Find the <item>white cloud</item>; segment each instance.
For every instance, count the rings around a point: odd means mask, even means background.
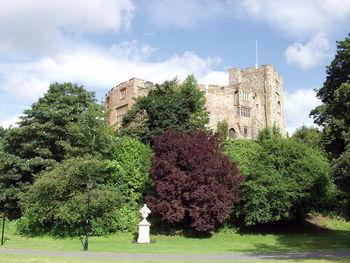
[[[32,102],[44,93],[51,82],[76,82],[85,85],[89,90],[94,89],[109,89],[113,86],[133,77],[137,77],[159,83],[167,79],[171,79],[177,76],[181,81],[189,74],[193,74],[200,80],[204,78],[210,72],[212,67],[221,62],[219,58],[202,58],[191,52],[186,52],[181,55],[174,55],[162,61],[156,62],[149,62],[147,59],[150,53],[155,52],[155,48],[148,46],[138,46],[136,42],[132,42],[115,45],[111,49],[106,51],[88,46],[82,46],[68,52],[58,54],[54,57],[46,57],[36,61],[31,62],[5,63],[0,65],[1,82],[0,89],[13,98],[23,100],[27,102]],[[129,54],[125,54],[124,50],[130,50]]]
[[[93,32],[118,31],[121,27],[129,28],[135,8],[131,0],[91,0],[87,1],[83,0],[61,0],[57,1],[37,0],[25,1],[27,0],[12,0],[10,1],[0,1],[0,54],[7,55],[11,54],[14,55],[23,54],[27,55],[38,54],[42,54],[45,52],[53,52],[63,44],[73,38],[79,38],[79,35],[86,32],[95,33]]]
[[[40,73],[47,63],[47,61],[40,61],[42,62],[16,63],[8,63],[0,64],[0,83],[1,85],[0,90],[7,93],[11,94],[15,98],[24,101],[33,101],[44,93],[47,89],[49,85],[50,81],[42,77]]]
[[[246,18],[264,22],[274,29],[277,29],[290,35],[295,37],[310,37],[321,32],[329,32],[345,29],[350,25],[350,1],[336,0],[295,0],[291,1],[287,0],[266,0],[262,1],[258,0],[245,0],[241,2],[241,13],[240,17],[244,19]]]
[[[175,26],[185,28],[190,28],[221,18],[231,18],[245,20],[254,20],[258,22],[264,22],[272,27],[281,31],[297,37],[304,36],[310,37],[319,32],[324,31],[328,32],[332,30],[337,30],[338,27],[346,28],[349,24],[350,8],[350,1],[338,0],[263,0],[231,0],[221,1],[199,0],[180,0],[176,1],[170,0],[156,0],[148,1],[144,0],[145,10],[147,14],[154,22],[160,26]]]
[[[280,32],[289,38],[294,39],[304,38],[309,42],[305,44],[301,41],[293,43],[286,51],[286,55],[288,62],[297,64],[304,69],[313,67],[322,61],[330,52],[329,42],[326,36],[333,38],[337,33],[342,32],[350,27],[350,1],[338,0],[228,0],[224,1],[196,0],[160,0],[148,1],[144,0],[145,11],[154,23],[161,27],[173,26],[188,29],[199,28],[204,26],[215,20],[226,19],[240,20],[249,23],[263,23]]]
[[[115,45],[112,46],[111,51],[114,55],[120,58],[126,59],[137,60],[143,60],[148,59],[151,55],[153,53],[158,50],[157,49],[148,45],[143,45],[140,47],[138,46],[138,42],[135,40],[131,41],[128,41]]]
[[[298,128],[303,125],[310,126],[314,125],[313,120],[309,115],[312,109],[321,104],[321,102],[316,96],[316,92],[311,89],[299,89],[291,93],[285,92],[285,110],[287,126],[287,130],[290,135]]]
[[[204,0],[153,0],[152,1],[144,0],[145,6],[145,11],[149,18],[156,24],[161,27],[174,26],[188,29],[193,28],[201,23],[211,21],[217,19],[221,15],[225,15],[227,2]]]
[[[323,59],[331,57],[333,53],[331,50],[330,44],[324,33],[320,33],[305,44],[300,40],[296,42],[287,48],[285,52],[285,56],[288,63],[293,64],[297,64],[303,69],[308,69],[321,63]]]
[[[19,126],[17,124],[18,120],[19,122],[19,117],[23,115],[20,114],[16,114],[18,115],[11,116],[10,118],[3,120],[0,124],[3,128],[9,128],[10,126],[15,127]]]
[[[273,28],[276,28],[294,36],[311,36],[321,31],[328,31],[336,29],[335,26],[345,22],[349,24],[348,18],[350,14],[350,1],[328,0],[295,0],[291,1],[287,0],[267,0],[263,1],[255,0],[244,0],[241,5],[242,17],[248,16],[248,18],[267,23]]]
[[[228,72],[214,71],[208,72],[203,78],[199,80],[199,82],[208,85],[212,84],[214,85],[227,86],[229,83],[229,77]]]

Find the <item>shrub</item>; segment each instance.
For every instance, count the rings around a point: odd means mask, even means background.
[[[322,153],[296,140],[277,137],[270,139],[265,139],[259,142],[253,142],[231,141],[226,144],[226,152],[232,160],[238,163],[238,166],[246,177],[246,179],[242,186],[241,202],[237,210],[237,214],[242,217],[246,225],[252,225],[256,224],[282,220],[288,220],[301,217],[312,211],[321,211],[326,208],[329,203],[332,199],[334,194],[334,188],[329,175],[329,163]]]

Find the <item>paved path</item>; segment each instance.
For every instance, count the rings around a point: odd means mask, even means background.
[[[227,261],[250,260],[261,260],[292,259],[314,259],[325,258],[350,257],[350,250],[323,251],[303,252],[294,252],[272,253],[260,253],[238,254],[139,254],[117,253],[108,253],[86,252],[72,252],[50,251],[25,250],[21,249],[12,249],[0,248],[0,253],[33,255],[42,256],[72,257],[89,258],[131,260],[168,260],[207,261]]]

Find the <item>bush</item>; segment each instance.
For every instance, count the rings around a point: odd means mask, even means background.
[[[239,200],[239,185],[242,180],[235,165],[226,157],[222,154],[217,137],[209,136],[203,132],[192,132],[188,134],[181,132],[168,130],[161,135],[154,141],[154,149],[155,155],[152,159],[152,163],[151,176],[154,182],[154,194],[147,197],[147,203],[151,210],[153,215],[157,216],[161,221],[173,224],[179,224],[183,227],[190,227],[198,231],[209,231],[215,229],[219,223],[223,222],[229,215],[232,211],[234,206]]]
[[[321,152],[293,139],[287,139],[279,137],[275,137],[271,139],[265,139],[259,142],[249,141],[231,141],[226,144],[226,152],[232,160],[238,163],[238,166],[246,177],[246,179],[242,186],[241,202],[237,211],[237,215],[241,216],[246,225],[252,225],[256,224],[282,220],[288,220],[303,217],[308,213],[312,211],[323,211],[332,199],[334,194],[334,188],[329,175],[329,163]]]

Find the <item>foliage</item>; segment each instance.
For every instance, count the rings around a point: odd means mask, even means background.
[[[335,90],[339,88],[343,83],[350,83],[350,78],[349,74],[350,70],[350,33],[343,41],[337,41],[337,53],[335,57],[329,66],[328,65],[326,70],[327,76],[322,88],[318,90],[317,95],[322,101],[323,103],[328,104],[332,102],[334,98],[334,94]]]
[[[227,140],[228,136],[228,127],[229,129],[228,123],[225,119],[224,121],[218,122],[217,127],[217,132],[219,136],[221,142],[225,142]]]
[[[350,132],[350,116],[349,112],[350,106],[350,44],[350,39],[348,36],[345,40],[337,42],[337,53],[334,59],[327,68],[327,78],[322,87],[317,92],[317,97],[322,100],[322,105],[315,108],[310,114],[313,116],[315,123],[324,127],[324,135],[326,147],[326,150],[331,153],[331,158],[335,158],[339,157],[341,153],[345,151],[346,146],[349,142]]]
[[[233,163],[221,153],[217,137],[207,135],[205,132],[201,131],[192,132],[188,134],[178,131],[168,130],[155,139],[154,144],[154,149],[155,155],[152,160],[151,176],[154,182],[154,194],[147,197],[147,203],[153,214],[159,217],[161,221],[171,223],[178,223],[185,227],[190,227],[198,231],[209,231],[214,229],[217,225],[225,220],[231,212],[234,206],[239,200],[239,185],[242,179]]]
[[[323,146],[322,136],[322,132],[318,129],[314,127],[308,127],[304,125],[303,126],[297,129],[294,133],[291,138],[297,139],[311,147],[321,151],[323,151],[324,147]]]
[[[334,189],[329,176],[329,165],[322,153],[298,141],[279,137],[271,138],[259,142],[234,140],[226,143],[226,152],[233,162],[238,163],[238,167],[246,178],[245,182],[242,183],[241,203],[237,209],[237,215],[241,217],[246,225],[251,225],[282,220],[288,220],[303,217],[310,211],[321,211],[326,208],[333,196]]]
[[[113,159],[116,146],[117,137],[115,132],[105,124],[105,114],[102,106],[97,104],[91,104],[85,111],[77,117],[77,121],[70,123],[67,127],[67,139],[62,143],[65,153],[64,159],[75,157],[87,155],[93,155],[98,158],[102,157],[108,159]]]
[[[255,164],[258,164],[260,160],[260,154],[262,151],[261,145],[255,141],[251,140],[243,140],[237,139],[239,140],[230,140],[226,142],[224,147],[225,149],[225,155],[229,156],[230,159],[234,161],[237,165],[241,174],[248,176],[251,174]]]
[[[129,137],[121,137],[117,142],[113,160],[107,161],[107,166],[111,174],[111,182],[119,191],[123,197],[123,202],[118,210],[117,224],[119,230],[135,230],[140,219],[138,211],[142,204],[144,196],[150,188],[149,170],[151,165],[150,158],[152,154],[152,151],[150,147],[145,145],[136,139]]]
[[[196,79],[192,76],[190,76],[180,85],[177,80],[167,81],[160,85],[157,84],[155,88],[149,92],[147,96],[137,98],[136,102],[123,118],[122,132],[137,138],[146,143],[150,142],[167,129],[172,129],[187,132],[195,130],[203,129],[205,124],[208,123],[208,114],[205,109],[205,101],[204,92],[198,89]]]
[[[350,185],[350,149],[346,151],[340,156],[340,157],[334,160],[332,166],[332,175],[334,179],[334,181],[338,188],[339,189],[338,198],[341,201],[343,210],[344,213],[348,220],[350,217],[350,191],[349,193]]]
[[[279,138],[282,137],[280,130],[278,126],[274,125],[275,126],[265,128],[261,130],[260,131],[258,135],[258,141],[262,141],[271,139],[275,138]]]
[[[89,154],[97,156],[105,156],[107,159],[111,154],[114,138],[111,133],[106,132],[107,129],[104,124],[103,107],[97,104],[93,93],[87,91],[81,86],[75,84],[67,83],[61,84],[55,83],[50,85],[49,89],[46,94],[35,103],[29,109],[24,111],[24,115],[19,122],[19,127],[9,129],[5,132],[3,147],[4,153],[0,157],[0,189],[4,194],[0,196],[0,202],[5,203],[13,209],[17,208],[17,194],[23,191],[24,188],[33,182],[33,175],[37,174],[42,171],[53,168],[57,163],[67,158]]]
[[[4,137],[5,133],[5,129],[1,126],[0,127],[0,138],[2,139]]]
[[[20,203],[24,215],[19,222],[19,231],[24,234],[37,234],[48,233],[59,236],[78,236],[85,234],[85,221],[87,213],[88,191],[86,184],[88,178],[92,178],[93,184],[91,191],[90,211],[92,235],[103,235],[117,230],[117,209],[120,205],[121,199],[120,193],[109,183],[110,175],[106,167],[106,162],[91,158],[76,157],[71,159],[65,160],[60,163],[51,171],[45,171],[37,177],[33,185],[29,187],[27,193],[20,193]]]

